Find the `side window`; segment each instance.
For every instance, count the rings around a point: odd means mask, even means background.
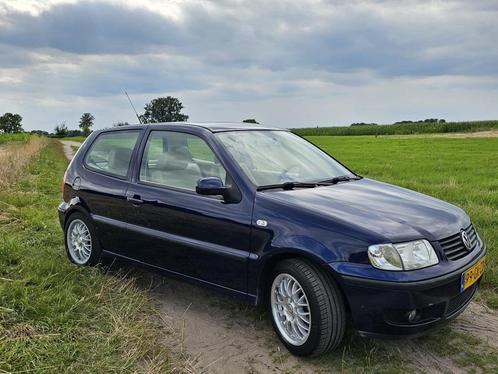
[[[139,135],[139,131],[116,131],[103,133],[99,135],[92,145],[85,158],[85,163],[88,168],[121,177],[126,177],[128,171],[132,153],[137,141]]]
[[[184,133],[169,131],[152,131],[147,141],[142,160],[140,172],[140,180],[146,182],[152,183],[168,187],[171,187],[195,191],[197,182],[200,178],[216,176],[221,178],[224,183],[226,179],[226,174],[225,170],[222,166],[214,153],[204,140],[196,136]]]

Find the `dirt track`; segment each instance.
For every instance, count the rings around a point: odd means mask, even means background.
[[[187,365],[181,364],[181,372],[185,370],[198,373],[326,373],[333,371],[340,372],[341,368],[325,368],[315,359],[298,358],[288,354],[273,332],[267,316],[263,311],[212,291],[183,282],[144,271],[139,272],[142,286],[150,290],[160,313],[161,322],[170,333],[165,336],[165,344],[173,350],[178,356],[187,357]],[[438,354],[428,345],[412,339],[412,341],[383,341],[378,344],[389,351],[399,353],[409,358],[414,371],[433,373],[466,373],[470,368],[463,368],[448,356]],[[482,305],[472,302],[464,313],[450,324],[452,330],[472,335],[498,351],[498,313]],[[66,157],[71,158],[78,143],[63,141]]]
[[[306,359],[294,357],[288,354],[273,332],[267,316],[263,311],[208,290],[166,277],[149,274],[145,276],[150,282],[153,296],[156,301],[163,320],[174,333],[167,338],[167,344],[174,346],[178,352],[187,353],[191,359],[191,367],[195,372],[218,373],[266,373],[295,372],[304,373],[329,372],[330,368],[325,368],[318,363],[316,359]],[[450,358],[436,353],[425,344],[421,344],[417,339],[409,341],[381,341],[377,343],[389,351],[402,353],[410,358],[414,370],[431,373],[462,373],[467,371]],[[454,330],[471,334],[487,342],[490,346],[498,348],[498,315],[480,304],[472,303],[467,310],[449,326]]]
[[[71,160],[75,153],[75,148],[77,149],[82,143],[77,142],[73,141],[62,140],[59,142],[61,142],[63,146],[63,150],[65,155],[68,160]]]

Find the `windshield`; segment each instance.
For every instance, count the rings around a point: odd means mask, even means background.
[[[317,182],[340,176],[348,176],[355,177],[352,173],[325,153],[305,140],[287,131],[268,131],[241,131],[221,132],[216,134],[232,156],[255,185],[261,186],[291,182]]]

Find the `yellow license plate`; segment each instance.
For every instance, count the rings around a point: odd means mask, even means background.
[[[485,257],[483,257],[480,261],[463,273],[462,272],[461,281],[461,292],[462,292],[466,289],[474,284],[482,275],[484,271],[485,267]]]

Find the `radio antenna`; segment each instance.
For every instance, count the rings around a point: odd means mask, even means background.
[[[135,113],[138,120],[141,125],[143,125],[142,121],[141,121],[140,117],[137,112],[130,97],[126,91],[125,89],[124,92],[126,95],[132,108]]]

